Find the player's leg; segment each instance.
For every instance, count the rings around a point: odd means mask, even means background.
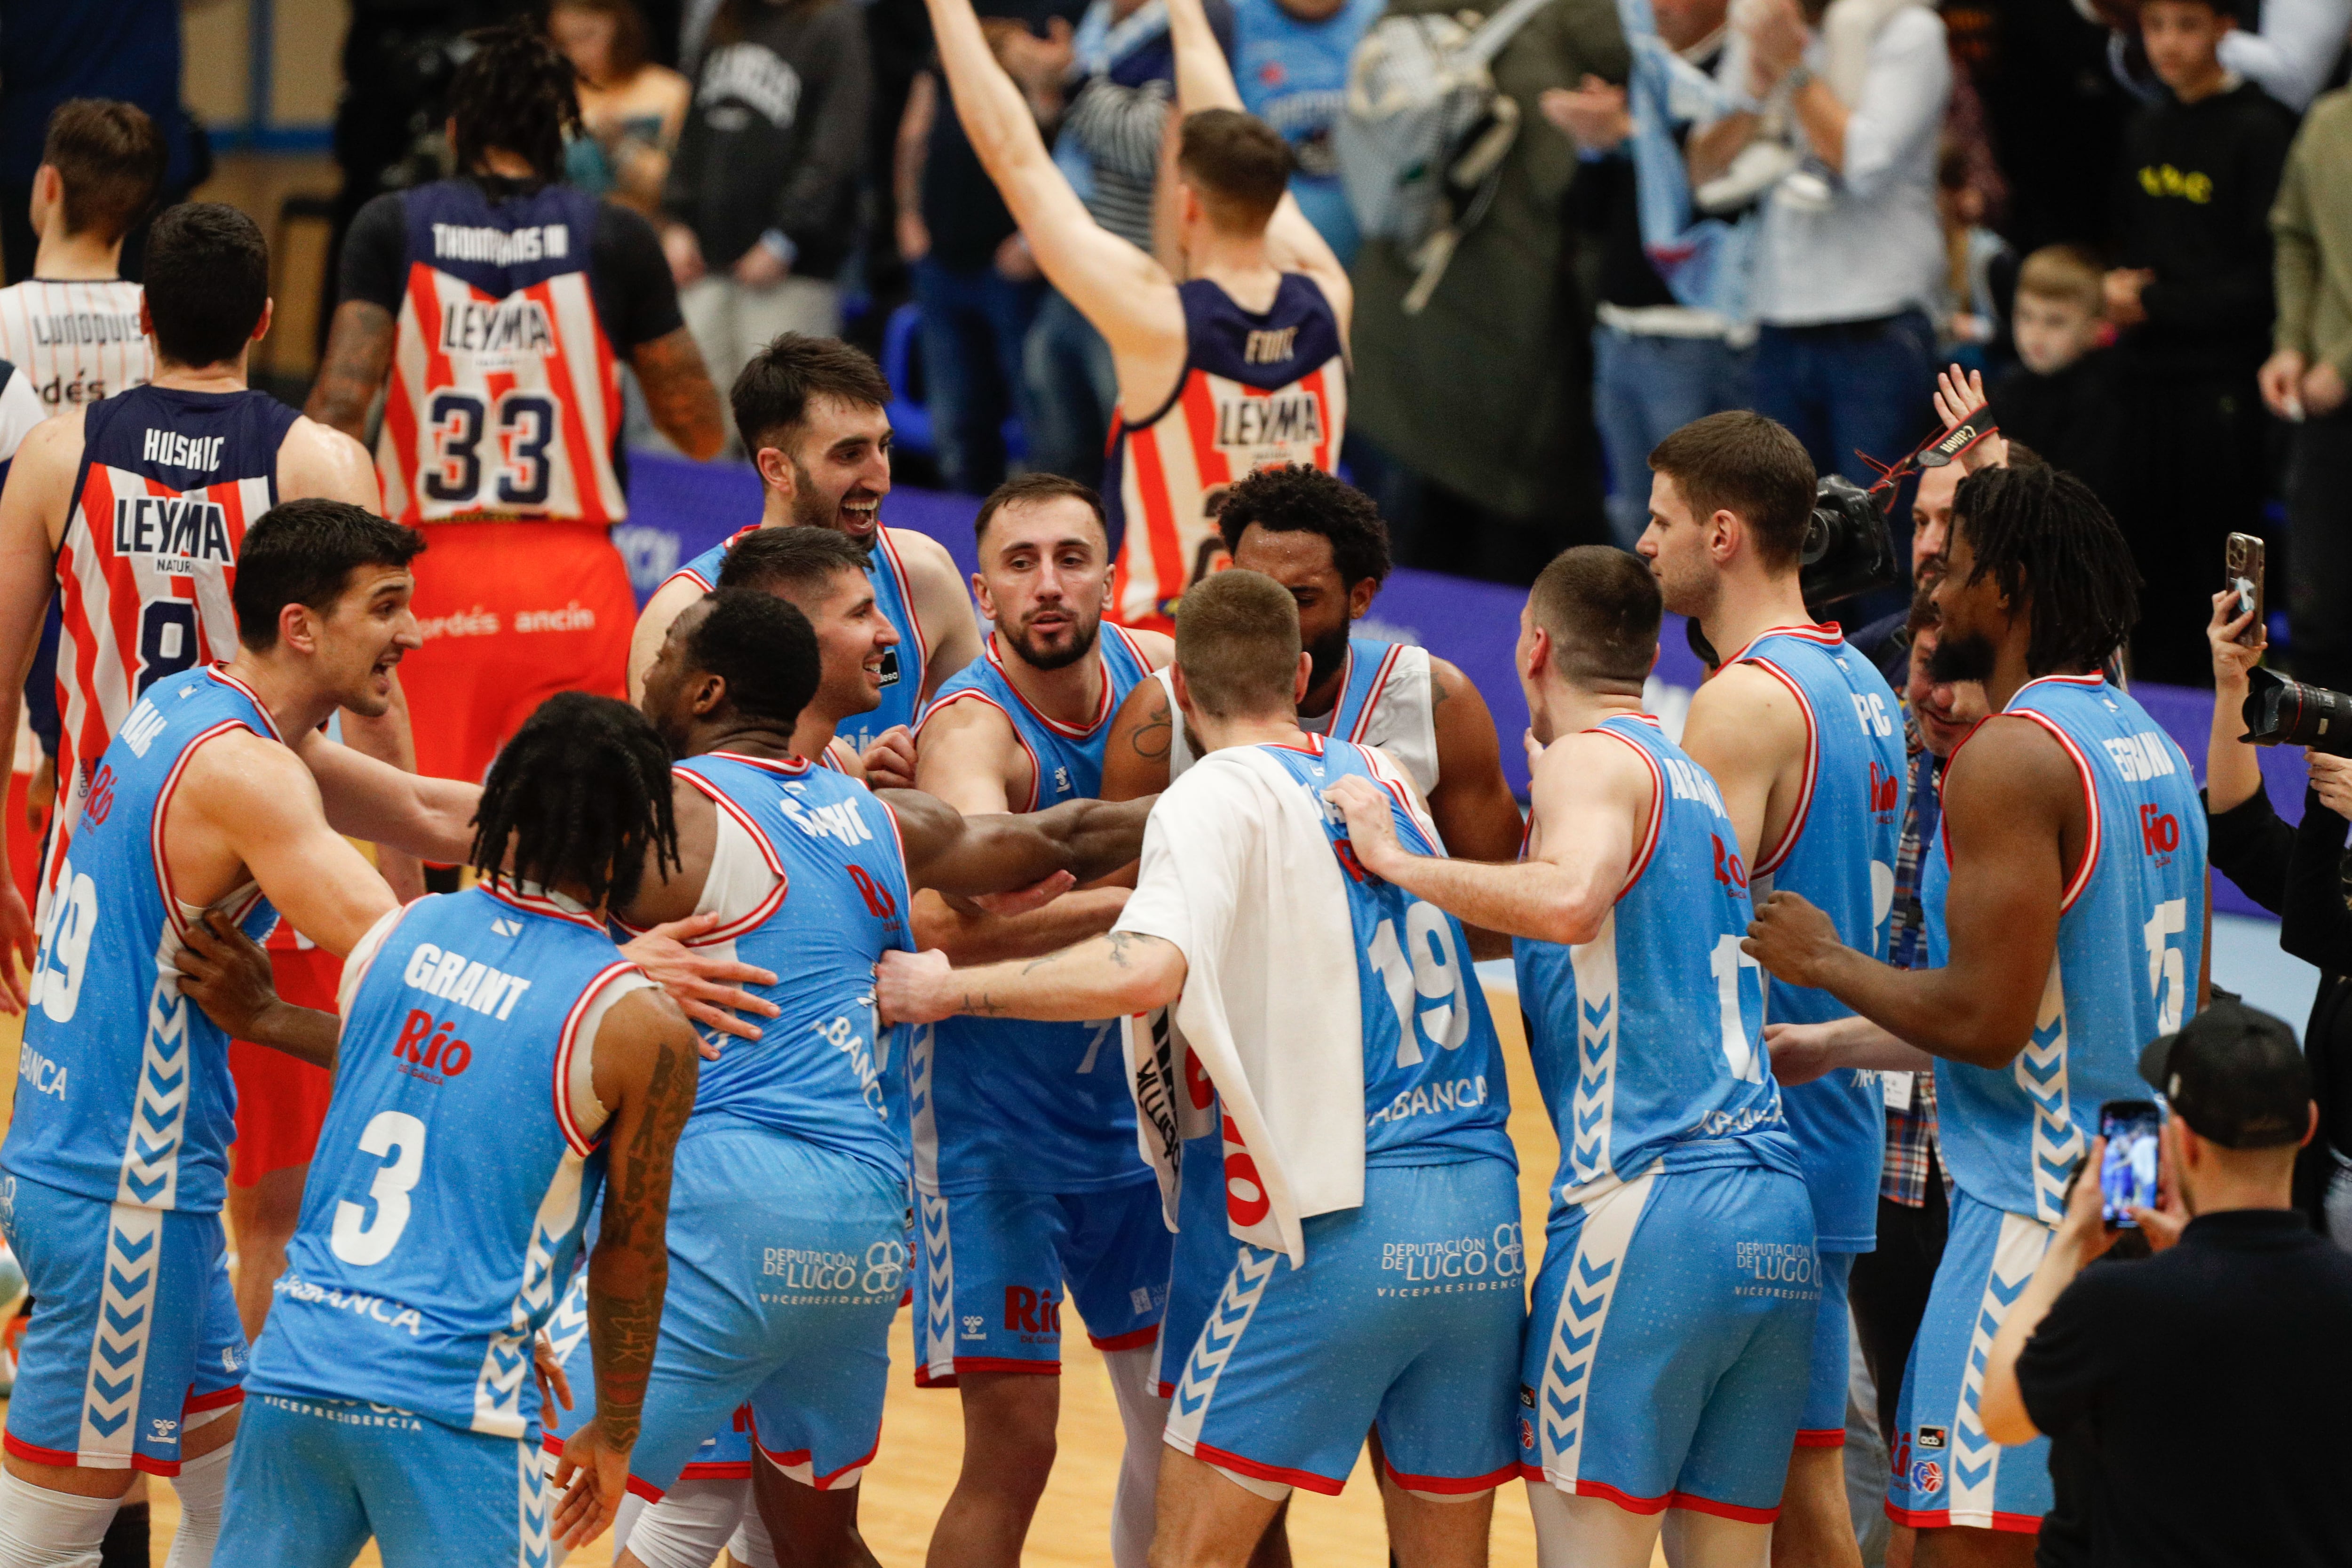
[[[1808,1355],[1809,1385],[1781,1498],[1781,1511],[1771,1538],[1773,1562],[1784,1568],[1861,1568],[1862,1560],[1846,1495],[1843,1459],[1846,1390],[1851,1363],[1848,1289],[1853,1254],[1820,1251],[1816,1259],[1821,1295]]]
[[[749,1479],[680,1479],[656,1503],[633,1491],[624,1501],[614,1524],[614,1568],[710,1568],[737,1531],[750,1505]]]
[[[1664,1512],[1637,1512],[1604,1497],[1570,1495],[1538,1475],[1528,1478],[1526,1484],[1536,1534],[1538,1568],[1648,1568],[1654,1561]]]
[[[308,1161],[267,1171],[249,1184],[235,1179],[227,1190],[226,1215],[238,1242],[236,1292],[239,1318],[248,1340],[257,1339],[270,1306],[275,1281],[285,1272],[287,1249],[296,1229],[308,1169]],[[246,1098],[240,1090],[240,1110]]]
[[[362,1418],[384,1419],[360,1402],[299,1400],[260,1395],[240,1423],[246,1440],[235,1446],[229,1467],[226,1501],[216,1555],[221,1563],[245,1568],[341,1568],[356,1557],[372,1531],[360,1490],[360,1475],[401,1458],[400,1435],[382,1426],[359,1426]]]
[[[1249,1562],[1287,1498],[1291,1487],[1202,1460],[1178,1450],[1162,1457],[1150,1568],[1241,1568]]]
[[[247,1342],[226,1258],[225,1238],[218,1215],[185,1216],[215,1261],[192,1292],[178,1298],[193,1332],[193,1354],[179,1428],[180,1467],[171,1479],[181,1507],[181,1521],[167,1558],[167,1568],[205,1568],[212,1562],[222,1525],[226,1489],[232,1467],[231,1449],[240,1425]]]
[[[929,1386],[954,1384],[961,1397],[965,1439],[958,1480],[934,1528],[927,1560],[932,1568],[975,1568],[1018,1563],[1023,1542],[1054,1463],[1059,1402],[1062,1271],[1056,1243],[1066,1218],[1051,1194],[1001,1191],[921,1196],[917,1241],[917,1321],[925,1327],[918,1382]]]
[[[1912,1560],[1917,1568],[2031,1563],[2041,1519],[2053,1504],[2045,1439],[2005,1449],[1984,1434],[1977,1415],[1983,1361],[2007,1311],[2037,1267],[2052,1232],[2032,1216],[2008,1214],[1957,1192],[1952,1200],[1949,1235],[1915,1345],[1901,1405],[1887,1509],[1893,1520],[1917,1531]]]
[[[1151,1385],[1150,1370],[1163,1318],[1172,1248],[1156,1182],[1145,1181],[1113,1189],[1057,1199],[1066,1221],[1058,1248],[1067,1304],[1076,1307],[1093,1346],[1103,1354],[1127,1436],[1111,1518],[1114,1568],[1145,1568],[1156,1505],[1158,1470],[1169,1404]]]

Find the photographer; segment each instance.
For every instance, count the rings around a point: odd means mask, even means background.
[[[2208,753],[2206,799],[2212,863],[2256,902],[2282,918],[2281,949],[2318,967],[2323,978],[2303,1037],[2320,1112],[2320,1131],[2295,1163],[2294,1203],[2340,1245],[2352,1247],[2352,911],[2347,911],[2343,866],[2352,801],[2352,759],[2309,752],[2309,785],[2299,826],[2281,821],[2263,788],[2256,749],[2240,740],[2250,675],[2267,645],[2242,646],[2235,639],[2252,625],[2252,612],[2232,618],[2233,594],[2216,594],[2208,629],[2217,699]]]
[[[2336,1435],[2344,1389],[2352,1384],[2352,1343],[2341,1331],[2352,1310],[2352,1259],[2315,1235],[2289,1201],[2294,1151],[2316,1125],[2308,1071],[2285,1023],[2223,1000],[2147,1048],[2139,1070],[2172,1107],[2162,1131],[2159,1207],[2130,1211],[2158,1255],[2086,1270],[2119,1237],[2103,1218],[2103,1140],[2094,1141],[2045,1256],[2002,1322],[1984,1368],[1980,1410],[1984,1433],[2003,1446],[2029,1442],[2042,1433],[2069,1433],[2087,1445],[2093,1563],[2119,1564],[2341,1563],[2352,1560],[2352,1496],[2344,1486]]]

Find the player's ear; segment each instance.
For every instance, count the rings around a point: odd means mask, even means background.
[[[706,715],[713,711],[724,701],[726,694],[726,680],[722,676],[706,672],[698,679],[691,700],[691,710],[698,716]]]
[[[1181,720],[1189,722],[1194,714],[1187,680],[1181,666],[1171,659],[1170,666],[1173,698]]]
[[[1311,682],[1312,668],[1312,655],[1303,648],[1299,655],[1294,690],[1294,706],[1302,701]]]
[[[314,654],[318,647],[318,628],[310,608],[298,601],[281,606],[278,620],[278,645],[306,655]]]
[[[1368,576],[1350,585],[1349,591],[1350,620],[1360,619],[1367,614],[1381,585],[1377,578]]]
[[[1717,510],[1709,519],[1709,552],[1718,563],[1727,562],[1737,551],[1744,533],[1742,520],[1735,513],[1727,510]]]
[[[258,342],[266,335],[269,329],[274,316],[274,299],[266,298],[263,310],[249,336],[252,341]]]
[[[796,491],[796,478],[793,466],[788,454],[774,447],[761,446],[755,453],[755,465],[765,486],[782,495],[789,497]]]
[[[151,311],[142,289],[138,308],[138,322],[142,335],[152,339],[154,333]]]

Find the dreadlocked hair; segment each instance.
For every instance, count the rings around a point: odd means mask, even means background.
[[[471,865],[485,880],[511,879],[553,889],[559,882],[584,889],[591,907],[631,902],[637,891],[649,847],[656,851],[656,868],[680,865],[672,804],[669,752],[650,722],[632,706],[613,699],[568,690],[545,700],[499,752],[488,775],[477,811]]]
[[[470,31],[463,39],[472,49],[457,72],[449,95],[456,165],[460,174],[479,169],[491,148],[526,158],[541,179],[553,181],[563,175],[566,136],[582,132],[574,68],[544,35],[528,24],[509,24]]]
[[[2032,676],[2097,669],[2122,645],[2137,621],[2139,576],[2121,531],[2088,486],[2073,474],[2043,465],[1987,468],[1965,478],[1955,494],[1954,527],[1967,534],[1974,557],[1970,583],[1990,574],[2011,601],[2027,600],[2030,619],[2027,666]]]

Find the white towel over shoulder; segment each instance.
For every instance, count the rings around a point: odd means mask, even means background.
[[[1364,1068],[1357,960],[1343,876],[1321,825],[1323,804],[1261,748],[1234,746],[1205,757],[1163,793],[1147,825],[1137,887],[1115,929],[1161,937],[1184,952],[1189,977],[1172,1013],[1175,1037],[1159,1039],[1129,1019],[1129,1064],[1138,1092],[1143,1152],[1171,1189],[1181,1135],[1207,1131],[1185,1087],[1187,1050],[1219,1093],[1225,1114],[1229,1228],[1236,1237],[1304,1261],[1303,1220],[1362,1205],[1364,1185]],[[1265,1203],[1247,1201],[1252,1166]]]

